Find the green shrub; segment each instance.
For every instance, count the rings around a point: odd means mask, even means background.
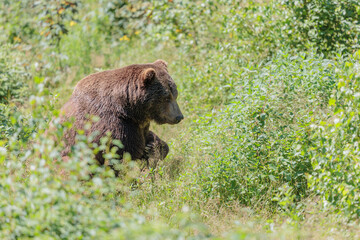
[[[292,193],[297,201],[306,195],[307,185],[306,174],[310,174],[312,170],[307,154],[301,154],[301,146],[309,142],[308,126],[311,122],[311,118],[322,116],[321,111],[326,105],[330,93],[335,82],[333,78],[334,72],[333,68],[334,62],[311,54],[301,54],[294,56],[284,53],[280,53],[269,62],[254,69],[243,69],[238,72],[239,80],[236,84],[233,100],[225,107],[199,121],[199,129],[196,133],[201,136],[199,142],[205,142],[206,149],[218,149],[213,151],[210,159],[199,172],[199,183],[208,197],[219,198],[224,201],[235,199],[249,206],[256,203],[260,206],[271,205],[273,201],[282,201],[277,196],[282,195],[280,188],[286,185],[290,186]]]
[[[221,16],[221,23],[225,36],[225,41],[220,41],[222,47],[227,50],[229,54],[239,58],[252,61],[265,58],[277,52],[278,49],[282,47],[286,49],[287,41],[283,28],[284,24],[284,19],[287,13],[281,5],[276,1],[267,1],[264,3],[260,3],[253,1],[244,2],[238,1],[224,1],[225,8],[222,10],[227,12]]]
[[[26,82],[27,82],[30,76],[20,61],[19,55],[12,50],[10,45],[4,45],[0,47],[0,103],[7,103],[12,100],[17,101],[21,101],[25,95],[25,91],[27,88]]]
[[[14,1],[5,0],[0,2],[0,32],[1,30],[0,42],[7,43],[17,44],[25,42],[35,37],[37,33],[36,28],[36,19],[32,17],[34,16],[33,1],[31,0],[23,0],[14,2]]]
[[[148,21],[148,12],[150,4],[150,1],[126,0],[107,0],[103,2],[103,9],[104,13],[103,26],[102,32],[103,31],[110,36],[119,38],[123,37],[123,40],[127,40],[129,36],[135,35],[135,32],[143,30],[146,28]]]
[[[121,41],[128,41],[137,35],[143,36],[144,41],[155,41],[162,44],[170,40],[178,46],[185,47],[188,51],[192,47],[197,47],[198,45],[213,44],[210,34],[221,33],[217,27],[218,24],[219,12],[214,11],[222,4],[216,1],[207,1],[203,0],[199,1],[171,1],[163,0],[159,1],[117,0],[107,0],[103,2],[102,14],[98,19],[99,30],[106,34]]]
[[[0,104],[0,139],[3,139],[7,138],[13,134],[14,134],[14,130],[12,126],[12,124],[16,122],[16,119],[12,121],[11,122],[10,113],[10,109],[7,105],[3,104]]]
[[[20,152],[16,151],[27,147],[21,140],[9,140],[7,148],[1,147],[0,162],[8,167],[0,169],[1,186],[0,191],[1,198],[0,203],[0,236],[4,239],[44,238],[59,239],[90,239],[103,232],[107,232],[123,225],[123,220],[119,218],[115,211],[107,210],[102,205],[101,192],[108,190],[106,180],[95,178],[86,184],[81,183],[90,170],[86,159],[92,156],[92,152],[83,141],[76,146],[77,154],[65,165],[55,159],[60,159],[61,145],[56,145],[53,140],[39,138],[31,149]],[[58,167],[69,172],[69,177],[64,177],[58,171]],[[79,162],[79,157],[84,159]]]
[[[360,135],[359,131],[360,121],[360,74],[359,70],[360,60],[360,52],[357,53],[336,65],[337,79],[337,86],[329,103],[330,112],[328,120],[313,124],[314,132],[311,140],[311,144],[305,147],[304,150],[311,153],[311,160],[314,171],[309,177],[310,188],[319,195],[320,195],[326,209],[331,209],[338,213],[344,213],[351,217],[358,218],[360,215],[360,179],[359,156],[360,152],[359,147]]]
[[[320,52],[327,53],[342,50],[349,52],[359,48],[360,40],[359,36],[360,32],[360,2],[356,0],[342,0],[338,1],[326,0],[307,0],[293,1],[285,0],[284,3],[287,8],[290,12],[287,19],[289,39],[292,43],[301,48],[307,45],[308,42],[312,43]]]
[[[21,113],[14,107],[10,107],[4,104],[0,104],[0,140],[6,140],[10,138],[19,139],[23,140],[24,141],[28,139],[33,131],[35,129],[28,125],[28,121],[29,121],[26,116],[25,116]]]

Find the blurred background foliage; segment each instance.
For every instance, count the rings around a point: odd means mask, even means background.
[[[359,146],[360,72],[359,30],[360,4],[354,0],[245,1],[229,0],[146,0],[86,0],[24,0],[16,1],[2,0],[0,4],[0,178],[0,239],[7,239],[220,239],[240,239],[359,238],[360,196]],[[117,179],[108,164],[117,159],[116,148],[108,149],[110,138],[104,138],[100,146],[92,144],[93,135],[86,137],[79,132],[78,141],[67,160],[61,159],[61,135],[72,123],[59,124],[59,110],[69,97],[76,82],[88,74],[134,63],[152,62],[160,58],[165,59],[180,91],[179,102],[186,117],[181,124],[174,126],[152,126],[169,145],[171,150],[168,158],[143,170],[143,163],[125,158],[120,166],[122,175]],[[106,151],[107,164],[101,168],[94,163],[94,154],[100,150]]]

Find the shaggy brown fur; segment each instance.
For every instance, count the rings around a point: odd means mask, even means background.
[[[84,124],[89,120],[89,116],[98,116],[100,120],[92,124],[91,129],[85,133],[90,134],[96,131],[99,133],[93,141],[99,143],[101,138],[109,131],[113,139],[119,139],[123,144],[125,148],[119,150],[118,154],[122,156],[125,151],[131,154],[132,159],[146,159],[153,158],[164,159],[168,153],[169,149],[167,144],[149,130],[151,120],[153,120],[159,124],[175,124],[180,122],[184,118],[176,101],[178,93],[175,83],[169,74],[167,68],[167,64],[162,60],[158,60],[153,63],[145,64],[137,64],[118,69],[101,72],[90,75],[78,82],[70,99],[62,108],[63,121],[72,118],[76,119],[72,128],[66,132],[64,138],[66,147],[62,154],[65,156],[70,152],[71,146],[75,144],[76,129],[84,129]],[[98,154],[97,159],[100,164],[104,164],[104,159],[102,154]]]

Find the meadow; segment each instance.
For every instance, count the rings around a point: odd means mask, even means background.
[[[360,3],[356,0],[281,0],[256,0],[252,1],[224,0],[71,0],[1,0],[0,8],[0,239],[327,239],[360,239]],[[72,122],[59,124],[59,109],[69,98],[77,82],[89,74],[132,64],[153,62],[157,59],[164,59],[179,91],[178,102],[186,119],[176,125],[150,125],[155,132],[169,144],[170,152],[166,159],[144,168],[143,162],[123,159],[120,176],[116,178],[110,166],[97,166],[94,156],[98,151],[104,151],[107,162],[118,158],[115,148],[109,148],[109,138],[105,138],[99,146],[92,144],[92,136],[85,136],[81,130],[67,162],[61,161],[62,135]],[[55,126],[48,132],[50,120]]]

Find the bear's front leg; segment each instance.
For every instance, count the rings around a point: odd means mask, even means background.
[[[162,141],[157,135],[150,131],[149,131],[147,135],[146,134],[145,145],[145,149],[143,159],[144,159],[148,162],[149,159],[159,160],[163,160],[167,155],[169,151],[169,148],[166,142]]]

